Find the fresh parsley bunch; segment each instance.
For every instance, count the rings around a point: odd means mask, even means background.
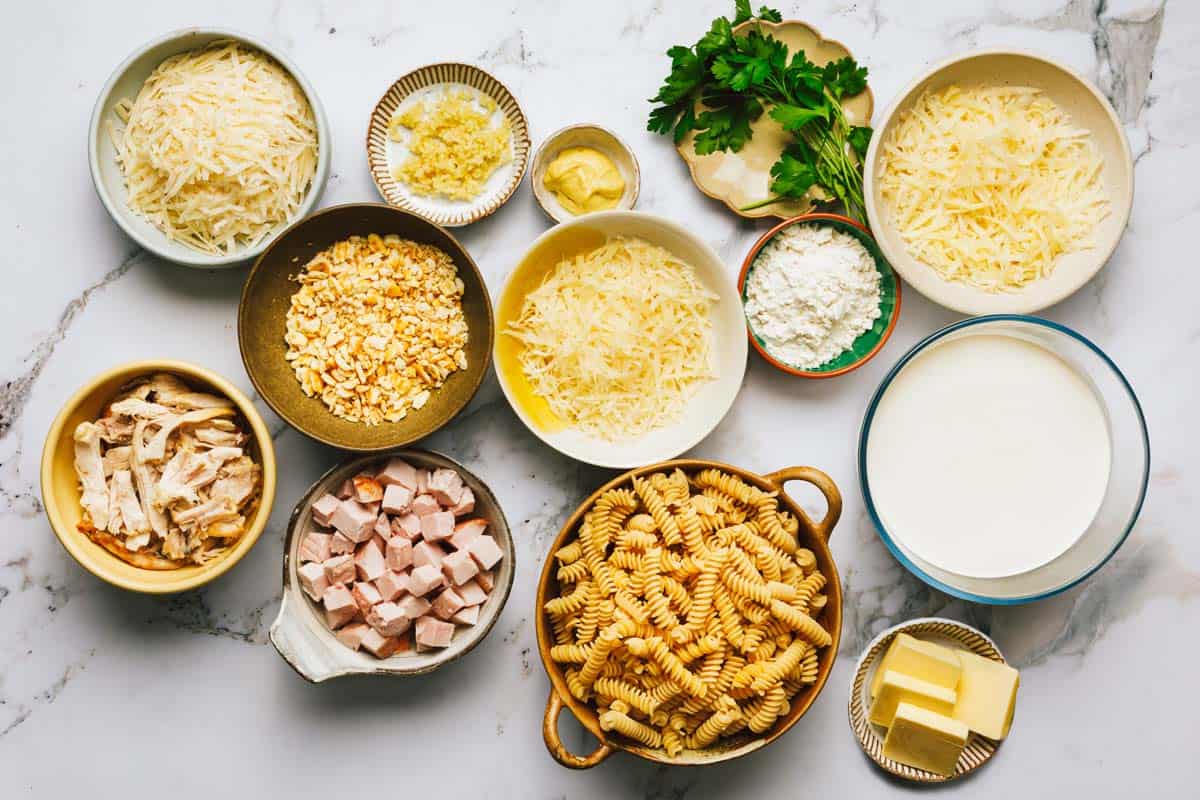
[[[795,137],[772,167],[771,197],[743,208],[747,210],[801,197],[815,184],[843,202],[848,214],[862,221],[865,217],[862,182],[862,165],[872,129],[848,123],[840,102],[865,90],[867,70],[848,57],[817,67],[801,51],[790,55],[786,45],[754,26],[735,36],[733,29],[748,20],[781,22],[780,12],[764,6],[753,14],[749,0],[735,0],[735,19],[717,17],[701,40],[691,47],[675,46],[666,52],[672,62],[671,71],[652,103],[659,104],[649,113],[648,130],[673,136],[677,145],[691,131],[695,131],[694,151],[702,155],[720,151],[740,151],[752,136],[751,126],[765,111]]]

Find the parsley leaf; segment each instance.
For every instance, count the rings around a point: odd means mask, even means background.
[[[872,130],[870,127],[858,126],[852,126],[848,135],[847,139],[850,145],[861,161],[865,159],[872,134]]]
[[[866,81],[867,69],[859,66],[851,57],[847,56],[839,60],[826,64],[822,70],[822,79],[836,99],[857,95],[866,88]]]
[[[732,24],[736,26],[753,18],[753,14],[751,10],[750,0],[735,0],[735,17]]]
[[[778,10],[772,9],[764,5],[759,8],[758,17],[763,20],[774,23],[778,23],[782,22],[782,15]],[[747,0],[746,4],[748,9],[749,4]]]
[[[806,108],[795,105],[781,104],[774,107],[770,112],[770,116],[777,121],[787,130],[793,132],[799,132],[805,125],[814,120],[829,121],[829,106],[823,103],[820,107]]]
[[[803,196],[813,184],[818,182],[817,172],[811,161],[811,153],[807,147],[792,145],[786,149],[771,169],[770,173],[773,179],[770,188],[772,192],[783,197],[796,198]]]

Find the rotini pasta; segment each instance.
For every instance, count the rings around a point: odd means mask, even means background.
[[[833,642],[818,620],[826,601],[825,579],[811,550],[801,547],[798,536],[805,519],[779,509],[779,498],[718,469],[706,469],[690,475],[678,470],[635,478],[625,487],[605,491],[588,511],[573,540],[553,552],[560,591],[544,608],[555,639],[549,657],[562,665],[568,688],[576,698],[596,705],[602,729],[676,756],[686,749],[704,748],[743,731],[765,733],[787,712],[791,698],[817,681],[820,650]]]

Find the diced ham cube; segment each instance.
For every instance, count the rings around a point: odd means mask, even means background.
[[[472,491],[469,487],[464,486],[458,501],[450,510],[457,517],[463,516],[474,511],[475,505],[475,497]]]
[[[377,512],[373,512],[369,507],[351,499],[347,499],[340,502],[332,518],[332,526],[354,542],[363,542],[371,537],[377,517]]]
[[[381,553],[386,553],[386,549],[389,539],[383,537],[375,533],[370,541],[378,547]],[[364,545],[359,545],[360,549]]]
[[[385,602],[373,607],[366,616],[367,622],[370,626],[385,636],[397,636],[408,630],[412,623],[397,604],[390,602]]]
[[[358,614],[358,608],[349,589],[342,585],[333,585],[326,589],[322,597],[326,620],[329,627],[335,629],[353,620]]]
[[[460,585],[473,578],[479,571],[479,567],[468,551],[460,550],[449,554],[444,558],[441,567],[443,573],[447,579],[448,583],[455,585]]]
[[[354,488],[353,479],[347,478],[342,483],[336,493],[337,498],[340,500],[344,500],[350,498],[354,495]]]
[[[340,504],[339,498],[332,494],[327,493],[311,505],[311,511],[313,519],[317,524],[326,527],[330,526],[333,514],[337,509]]]
[[[389,514],[402,514],[409,512],[414,495],[412,491],[406,487],[395,484],[387,486],[382,501],[382,509]]]
[[[413,546],[409,540],[399,536],[389,540],[385,553],[387,567],[391,570],[400,571],[412,565],[413,559]]]
[[[458,503],[463,489],[463,483],[461,477],[455,470],[442,468],[434,470],[429,479],[428,486],[428,491],[442,506],[453,507]]]
[[[444,620],[448,620],[465,605],[463,600],[453,588],[447,588],[436,597],[431,606],[432,612],[438,617]]]
[[[331,555],[352,554],[356,547],[356,543],[340,532],[332,534],[330,545],[330,549]]]
[[[416,485],[415,490],[417,494],[427,493],[431,473],[429,470],[419,469],[416,472]]]
[[[375,541],[371,541],[360,547],[354,558],[357,573],[362,581],[372,581],[380,577],[387,569],[384,553]]]
[[[376,587],[371,583],[361,581],[354,583],[351,593],[360,612],[364,617],[368,614],[373,606],[383,602],[383,597]]]
[[[409,577],[407,573],[394,571],[387,571],[375,581],[375,586],[384,601],[393,601],[409,590]]]
[[[422,597],[409,594],[398,600],[397,604],[401,609],[405,616],[411,620],[415,620],[425,615],[429,610],[431,606],[430,602]]]
[[[430,564],[440,571],[446,553],[438,544],[425,541],[419,541],[413,547],[413,559],[412,563],[414,568]]]
[[[358,650],[362,644],[364,636],[370,629],[366,624],[360,623],[354,623],[344,627],[336,633],[336,637],[346,646],[354,650]]]
[[[392,528],[390,519],[386,513],[380,513],[377,518],[373,528],[373,532],[376,537],[381,539],[385,542],[393,536]]]
[[[362,647],[370,652],[376,657],[381,659],[389,657],[402,650],[407,649],[407,641],[396,637],[385,637],[373,628],[368,627],[362,638]]]
[[[495,584],[494,575],[492,571],[486,570],[482,570],[474,579],[485,591],[490,592],[494,590]]]
[[[330,585],[323,564],[316,562],[308,562],[300,566],[297,571],[300,584],[305,593],[316,602],[320,601],[325,591]]]
[[[328,559],[332,554],[330,548],[332,535],[313,531],[305,534],[301,540],[298,553],[301,562],[322,562]]]
[[[417,472],[414,467],[401,459],[395,458],[390,460],[384,468],[376,476],[376,480],[383,485],[399,485],[415,491],[417,487]]]
[[[416,621],[416,641],[419,648],[446,648],[451,642],[454,631],[454,624],[428,616],[423,616]]]
[[[488,570],[495,566],[503,558],[503,552],[492,536],[484,534],[478,537],[469,544],[467,550],[479,565],[480,569]]]
[[[485,532],[488,524],[486,520],[479,518],[472,518],[456,524],[454,532],[450,539],[450,543],[457,549],[461,550],[466,549],[469,544]]]
[[[382,501],[384,494],[384,487],[374,478],[369,476],[361,475],[353,478],[352,480],[354,487],[355,497],[360,503],[367,504]]]
[[[414,568],[410,574],[410,592],[416,596],[423,596],[443,585],[444,581],[442,573],[432,563]]]
[[[332,586],[353,582],[355,575],[355,569],[354,558],[349,555],[339,555],[331,558],[323,563],[326,580]]]
[[[463,600],[464,606],[472,606],[479,605],[485,602],[488,596],[487,592],[482,588],[476,580],[469,580],[457,587],[457,591],[459,595]]]
[[[459,624],[468,625],[475,625],[478,620],[480,612],[480,606],[476,605],[474,606],[467,606],[463,608],[452,617],[451,621]]]
[[[411,512],[419,517],[435,513],[441,510],[440,504],[432,495],[426,494],[420,494],[413,499],[411,505]]]
[[[420,536],[421,532],[420,522],[420,518],[410,512],[397,517],[393,517],[391,522],[392,526],[393,535],[400,536],[413,540]]]
[[[448,511],[439,511],[434,513],[421,517],[422,536],[428,543],[448,538],[455,532],[454,515]]]

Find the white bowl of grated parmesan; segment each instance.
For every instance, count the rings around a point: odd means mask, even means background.
[[[323,109],[312,85],[283,53],[262,41],[228,29],[190,28],[170,32],[138,48],[116,68],[99,93],[90,122],[88,151],[90,171],[99,198],[117,225],[141,247],[168,261],[195,268],[220,268],[241,265],[259,255],[281,231],[313,210],[326,183],[331,155],[329,128]],[[170,100],[182,94],[187,102]]]

